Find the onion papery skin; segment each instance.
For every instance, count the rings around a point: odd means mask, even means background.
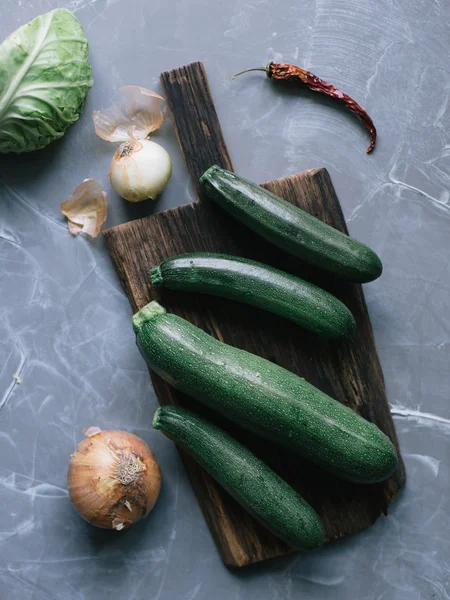
[[[112,430],[104,430],[81,441],[70,460],[68,475],[68,485],[69,497],[79,515],[96,527],[121,530],[146,517],[152,509],[159,495],[161,484],[161,474],[159,466],[153,453],[144,441],[133,434],[124,431]]]

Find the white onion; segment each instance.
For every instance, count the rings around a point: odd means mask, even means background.
[[[112,160],[109,174],[112,187],[119,195],[131,202],[137,202],[149,199],[153,199],[160,194],[169,181],[172,171],[172,163],[168,152],[158,144],[149,140],[130,140],[122,144],[115,154]]]

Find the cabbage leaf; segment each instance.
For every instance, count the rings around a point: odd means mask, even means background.
[[[65,9],[57,9],[40,16],[21,27],[8,37],[0,46],[0,153],[27,152],[41,148],[61,137],[69,126],[78,119],[84,104],[88,92],[93,82],[91,74],[92,70],[88,55],[88,44],[80,23],[72,13]]]

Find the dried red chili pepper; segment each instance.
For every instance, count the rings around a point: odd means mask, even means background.
[[[376,129],[372,120],[365,110],[354,100],[349,96],[339,90],[333,85],[321,79],[309,71],[303,69],[294,65],[288,64],[279,64],[271,62],[265,67],[261,67],[246,69],[233,75],[233,79],[240,74],[257,70],[266,72],[268,77],[277,80],[282,80],[295,81],[303,84],[311,90],[339,100],[352,112],[358,115],[364,125],[370,134],[370,143],[367,149],[367,153],[370,153],[374,147],[376,142]]]

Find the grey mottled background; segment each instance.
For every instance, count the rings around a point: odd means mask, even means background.
[[[202,0],[33,0],[1,0],[0,34],[2,38],[35,16],[59,5],[74,10],[89,38],[95,83],[80,121],[58,142],[32,155],[0,157],[0,597],[9,600],[100,600],[114,597],[130,600],[263,600],[318,599],[413,600],[450,598],[449,493],[450,417],[449,413],[450,245],[450,113],[449,98],[450,4],[448,0],[236,0],[217,2]],[[106,174],[114,148],[94,136],[90,112],[108,105],[118,86],[135,83],[159,91],[158,73],[194,60],[205,61],[223,128],[236,169],[259,182],[319,165],[329,168],[352,234],[373,246],[381,256],[386,269],[381,279],[365,289],[409,479],[407,487],[388,515],[367,532],[308,555],[298,555],[235,573],[223,567],[172,443],[149,428],[156,402],[145,366],[136,349],[130,325],[130,309],[101,240],[71,238],[58,206],[86,176],[94,176],[108,189],[108,226],[193,200],[193,189],[169,121],[157,136],[173,157],[174,174],[160,201],[131,207],[111,192]],[[66,470],[69,457],[87,425],[133,430],[152,445],[161,464],[165,486],[155,511],[142,525],[121,534],[94,530],[75,514],[66,495]],[[294,62],[339,85],[369,110],[379,130],[379,141],[372,156],[364,154],[369,138],[355,117],[316,95],[278,89],[259,73],[231,82],[230,75],[241,68],[263,64],[273,59]]]

